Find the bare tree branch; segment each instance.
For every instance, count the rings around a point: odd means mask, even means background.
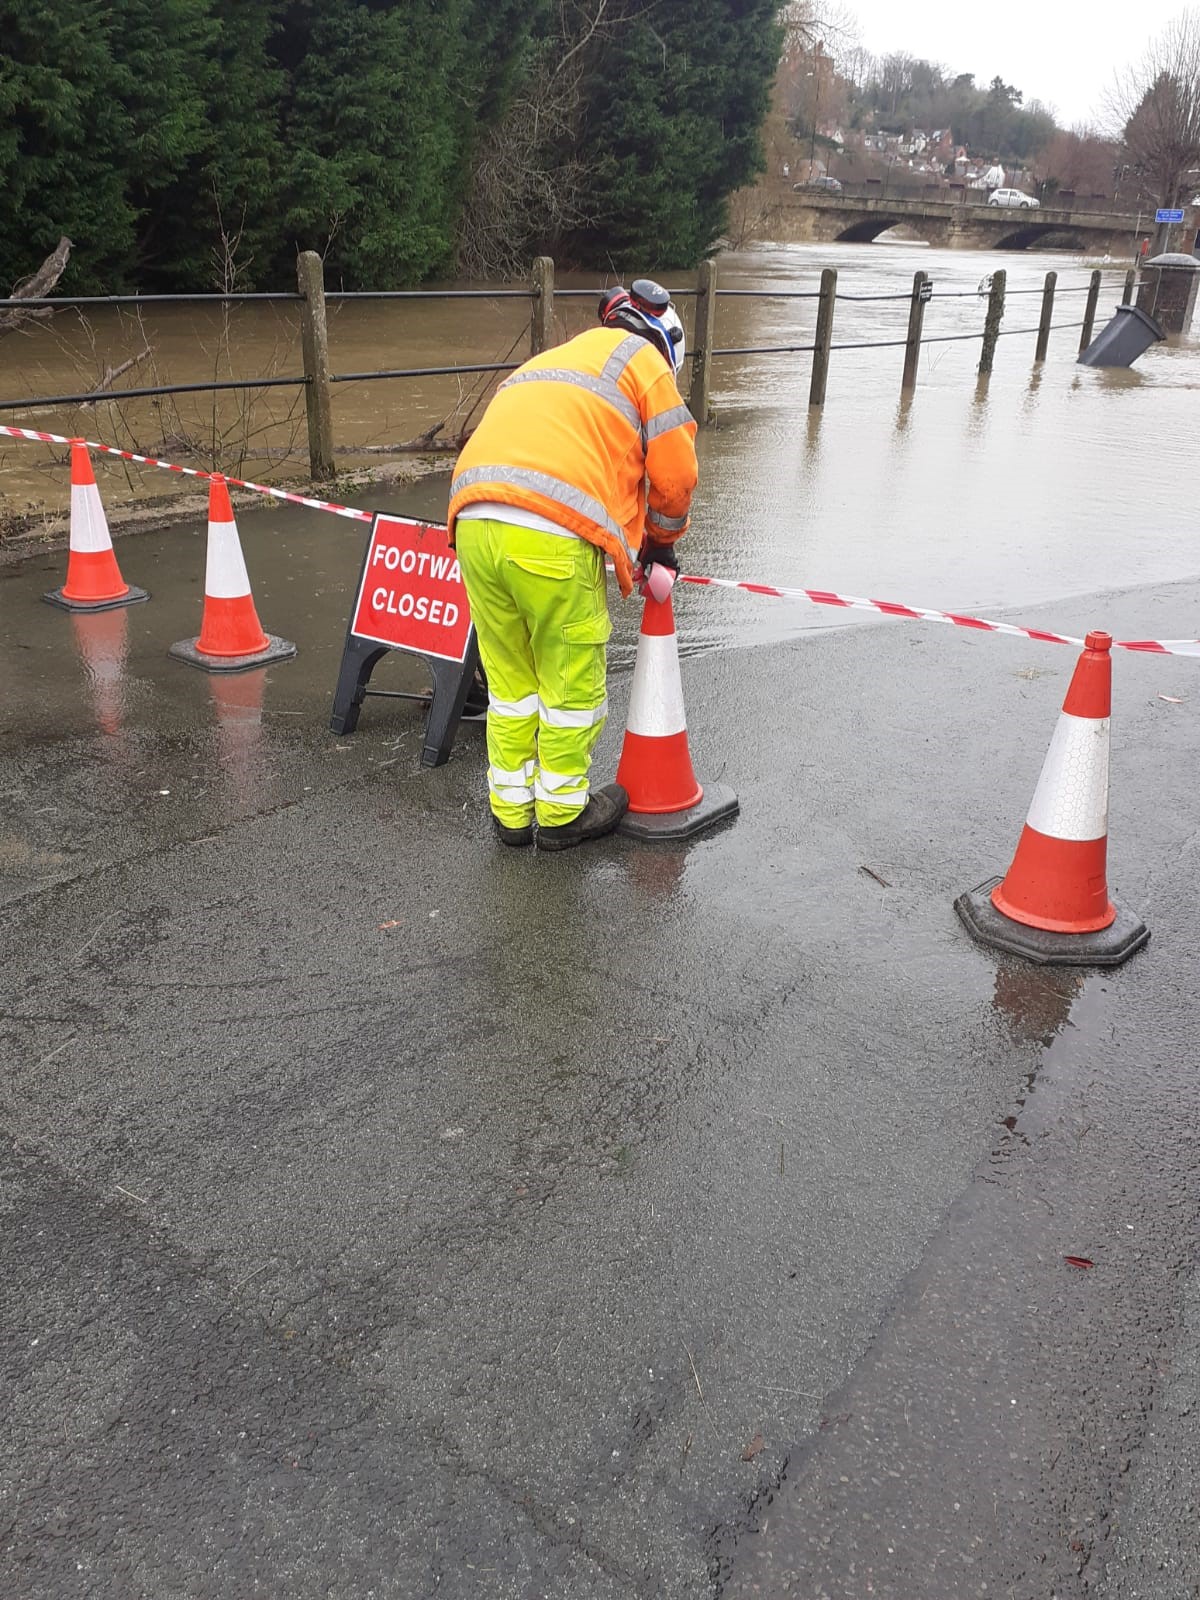
[[[73,242],[65,235],[60,237],[56,247],[35,272],[15,285],[9,298],[34,300],[45,298],[58,282],[67,265]],[[15,310],[0,315],[0,332],[12,331],[31,317],[45,318],[53,314],[53,308],[36,308],[27,312]]]
[[[1184,11],[1151,43],[1141,61],[1120,73],[1106,99],[1111,134],[1121,142],[1128,159],[1159,206],[1177,206],[1200,188],[1197,170],[1200,166],[1200,11]]]

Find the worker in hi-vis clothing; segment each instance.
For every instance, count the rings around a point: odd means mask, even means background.
[[[588,780],[592,754],[606,719],[606,646],[611,630],[605,591],[605,557],[611,559],[623,597],[659,563],[677,570],[673,544],[686,531],[697,474],[694,421],[675,383],[684,355],[683,328],[665,290],[647,279],[604,293],[598,310],[601,325],[529,360],[502,383],[455,465],[448,517],[451,542],[456,546],[488,685],[489,798],[499,838],[514,847],[532,844],[536,819],[539,849],[562,850],[611,833],[629,805],[624,789],[614,783],[592,791]]]

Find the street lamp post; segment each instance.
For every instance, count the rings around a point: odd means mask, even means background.
[[[810,156],[808,177],[811,182],[814,176],[815,154],[815,142],[819,115],[821,84],[821,73],[818,57],[818,66],[805,75],[815,79],[815,86],[814,104],[810,140]]]

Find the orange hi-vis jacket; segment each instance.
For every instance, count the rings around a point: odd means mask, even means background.
[[[493,502],[531,511],[605,550],[612,559],[622,594],[632,592],[633,567],[643,540],[670,545],[687,530],[691,497],[697,480],[694,422],[663,356],[650,342],[625,330],[599,327],[530,359],[502,383],[458,459],[451,486],[449,526],[452,543],[456,518],[468,515],[472,503]]]

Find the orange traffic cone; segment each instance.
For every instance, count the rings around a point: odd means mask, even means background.
[[[75,439],[71,443],[71,501],[68,570],[66,581],[61,588],[43,595],[47,602],[70,611],[97,611],[130,605],[148,598],[147,591],[125,583],[118,567],[106,518],[85,442]]]
[[[625,737],[616,780],[629,794],[629,810],[621,825],[621,832],[645,839],[685,839],[738,810],[737,795],[722,785],[701,786],[693,770],[688,741],[672,602],[669,593],[661,602],[647,593],[640,630]]]
[[[295,656],[296,645],[264,632],[256,611],[225,478],[216,475],[211,479],[210,490],[205,595],[200,636],[171,646],[168,654],[207,671],[235,672]]]
[[[1002,882],[994,879],[958,899],[954,906],[970,933],[981,942],[1048,964],[1117,965],[1148,941],[1150,933],[1137,917],[1119,911],[1109,900],[1106,877],[1110,710],[1111,706],[1111,636],[1092,631],[1078,661],[1011,866]]]

